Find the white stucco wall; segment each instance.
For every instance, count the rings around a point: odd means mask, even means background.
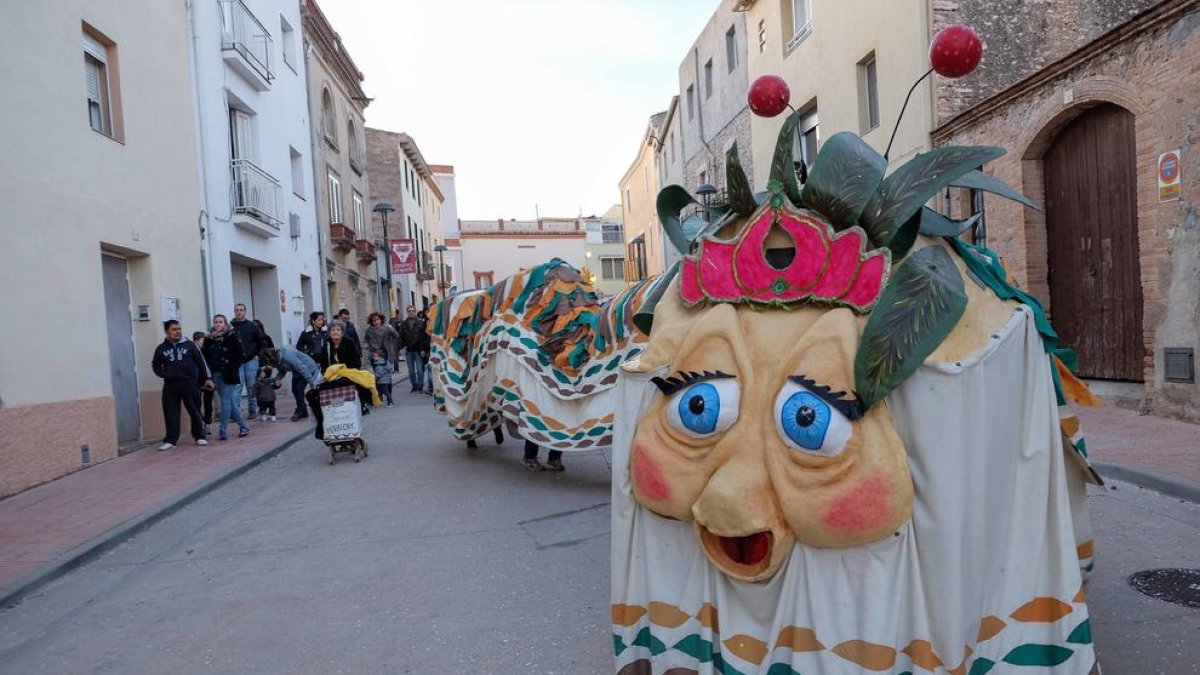
[[[6,3],[0,26],[0,78],[8,105],[0,106],[0,219],[0,268],[4,269],[0,311],[8,320],[0,323],[0,404],[7,407],[112,395],[101,270],[102,246],[129,256],[132,305],[150,305],[149,321],[134,323],[139,390],[159,390],[162,384],[148,368],[153,350],[162,339],[161,297],[180,298],[181,319],[188,331],[205,326],[197,220],[199,203],[185,10],[183,4],[138,0],[116,3],[93,0],[63,0],[51,3]],[[90,129],[87,116],[82,25],[86,21],[115,44],[123,133],[118,141]]]
[[[460,231],[462,248],[463,280],[459,290],[475,289],[475,272],[492,272],[496,282],[520,270],[547,262],[557,257],[581,270],[586,264],[586,232],[581,221],[557,220],[543,223],[544,230],[554,233],[546,236],[539,236],[537,221],[505,221],[505,230],[501,231],[496,221],[462,221]]]
[[[194,53],[197,96],[197,122],[203,172],[209,282],[212,297],[211,312],[232,314],[235,299],[233,262],[254,267],[253,316],[262,320],[275,341],[294,342],[305,323],[301,276],[308,276],[314,295],[309,301],[314,308],[323,308],[318,233],[315,218],[312,143],[307,93],[305,56],[301,47],[302,26],[299,3],[288,0],[246,0],[246,5],[273,37],[270,88],[259,92],[223,58],[221,6],[215,1],[195,0],[190,4],[195,32]],[[254,233],[235,225],[230,174],[231,159],[229,117],[231,107],[243,107],[253,112],[256,163],[281,184],[280,226],[273,236]],[[284,63],[281,17],[292,27],[292,66]],[[300,190],[293,184],[291,148],[302,153],[299,170]],[[299,217],[299,237],[291,237],[289,222],[291,213]]]

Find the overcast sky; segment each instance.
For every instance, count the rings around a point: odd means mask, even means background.
[[[634,158],[650,115],[665,109],[678,89],[678,65],[717,5],[717,0],[318,0],[365,77],[364,89],[374,100],[366,112],[368,126],[410,133],[430,164],[452,164],[456,168],[459,217],[464,219],[533,218],[536,204],[543,217],[599,214],[619,201],[618,182]]]

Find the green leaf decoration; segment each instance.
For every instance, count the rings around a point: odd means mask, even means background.
[[[656,201],[656,208],[660,222],[668,239],[679,252],[685,255],[689,253],[691,242],[684,234],[679,217],[683,209],[690,204],[697,203],[693,196],[684,188],[678,185],[671,185],[664,188],[658,193]]]
[[[1031,200],[1003,181],[978,170],[972,170],[950,183],[950,186],[973,189],[991,193],[1020,203],[1036,210],[1040,210]]]
[[[914,253],[900,265],[883,291],[864,328],[855,361],[856,390],[866,408],[881,400],[919,367],[952,330],[964,312],[967,302],[962,276],[947,252],[939,246],[929,246]]]
[[[729,204],[733,210],[743,216],[749,217],[756,209],[756,204],[753,192],[739,159],[736,140],[731,146],[726,156],[726,185]]]
[[[801,194],[802,204],[824,215],[838,231],[856,225],[866,206],[883,181],[887,166],[886,160],[857,135],[849,132],[839,132],[827,140],[821,148]]]
[[[1056,645],[1026,644],[1017,647],[1010,651],[1003,659],[1005,663],[1022,666],[1056,666],[1068,660],[1073,654],[1072,650]]]
[[[919,212],[911,218],[903,225],[896,232],[888,243],[888,247],[892,252],[892,260],[899,261],[911,250],[915,243],[919,234],[921,217]]]
[[[620,656],[627,648],[621,636],[613,633],[614,653],[615,656]]]
[[[633,317],[633,323],[643,334],[650,335],[652,327],[655,309],[673,278],[679,273],[681,262],[677,261],[669,270],[655,281],[653,287],[647,291],[642,303]]]
[[[859,221],[876,246],[886,246],[900,227],[930,199],[951,183],[966,173],[1005,154],[1004,149],[993,147],[968,147],[953,146],[935,149],[919,155],[907,162],[887,177],[867,205]]]
[[[795,112],[788,116],[780,130],[772,161],[768,186],[772,186],[773,181],[776,189],[771,191],[781,191],[796,205],[801,204],[801,194],[796,178],[793,155],[796,129],[800,118],[799,112]]]
[[[978,658],[973,662],[969,671],[968,670],[968,675],[985,675],[990,672],[995,665],[995,662],[985,658]]]
[[[1090,623],[1090,619],[1086,619],[1076,627],[1070,634],[1067,639],[1067,643],[1078,644],[1091,644],[1093,641]]]
[[[958,220],[951,219],[927,207],[923,207],[920,216],[919,234],[934,237],[956,237],[975,225],[981,218],[983,214],[979,213],[966,219]]]

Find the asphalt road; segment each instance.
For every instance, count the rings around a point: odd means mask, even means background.
[[[489,439],[475,452],[452,440],[425,396],[401,394],[397,408],[380,410],[365,420],[373,454],[360,465],[347,458],[329,467],[323,445],[307,440],[197,501],[94,562],[44,587],[17,606],[0,610],[0,674],[143,673],[611,673],[608,569],[609,459],[598,451],[566,456],[566,474],[532,474],[520,468],[521,442],[511,439],[498,449]],[[1200,611],[1141,596],[1125,585],[1127,575],[1149,567],[1200,566],[1200,507],[1124,485],[1091,497],[1100,541],[1097,572],[1088,589],[1105,675],[1200,674]]]

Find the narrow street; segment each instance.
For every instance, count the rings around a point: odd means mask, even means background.
[[[346,458],[329,467],[323,445],[308,439],[204,497],[92,563],[38,590],[18,605],[0,611],[0,674],[36,673],[603,673],[611,670],[609,626],[609,473],[607,456],[594,452],[566,456],[567,473],[528,473],[519,466],[521,441],[510,439],[498,449],[490,439],[473,452],[451,439],[427,397],[401,393],[396,408],[379,410],[365,419],[372,454],[360,465]],[[1200,611],[1140,596],[1126,585],[1128,574],[1152,567],[1194,566],[1200,552],[1200,506],[1116,482],[1115,489],[1094,492],[1091,502],[1099,541],[1096,573],[1089,585],[1095,637],[1106,675],[1200,674]],[[222,452],[219,445],[184,452]]]

